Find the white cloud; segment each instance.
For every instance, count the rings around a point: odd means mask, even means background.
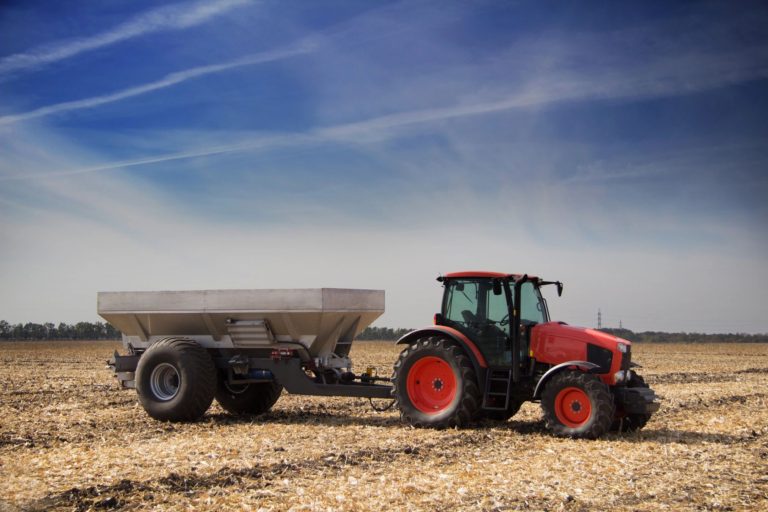
[[[486,269],[529,272],[566,281],[566,292],[561,299],[550,293],[552,315],[573,324],[592,325],[597,308],[602,308],[606,318],[636,330],[747,331],[765,330],[761,308],[767,297],[761,284],[768,276],[762,263],[752,258],[683,250],[675,254],[639,243],[631,248],[557,246],[556,250],[540,245],[526,236],[499,230],[495,235],[474,229],[481,219],[468,214],[462,224],[372,230],[369,225],[340,226],[317,219],[311,224],[276,227],[211,222],[151,197],[142,197],[142,190],[123,181],[103,177],[71,184],[69,193],[79,190],[90,211],[87,216],[75,216],[62,211],[42,213],[2,226],[4,248],[0,257],[0,309],[9,321],[74,321],[95,318],[95,292],[102,290],[133,290],[286,287],[354,287],[387,289],[387,312],[380,325],[415,327],[428,324],[439,305],[441,289],[434,279],[440,272],[467,269]],[[742,284],[738,288],[718,282],[717,275]],[[729,269],[724,277],[719,269]]]
[[[578,235],[579,225],[606,221],[594,209],[594,198],[582,195],[574,205],[572,188],[558,183],[519,184],[508,190],[474,192],[457,182],[419,190],[399,197],[389,194],[380,199],[391,211],[391,218],[381,224],[368,218],[365,211],[350,212],[333,205],[287,203],[284,191],[253,189],[251,198],[282,217],[279,222],[255,222],[234,216],[217,221],[208,214],[208,204],[186,204],[170,190],[148,187],[146,182],[127,173],[119,172],[10,183],[0,193],[0,283],[0,312],[9,321],[72,321],[94,319],[96,290],[291,287],[358,287],[387,289],[387,312],[380,325],[415,327],[427,323],[439,306],[441,289],[434,279],[439,272],[474,268],[529,272],[566,281],[566,292],[560,300],[550,293],[553,316],[574,324],[592,324],[598,306],[609,319],[634,329],[765,331],[761,307],[768,298],[763,285],[768,273],[758,251],[743,249],[750,234],[747,229],[728,232],[725,245],[666,247],[644,238],[611,244],[592,244]],[[45,137],[35,130],[33,145],[20,141],[14,146],[15,162],[27,168],[75,165],[77,161],[93,159],[89,152],[56,137]],[[638,216],[627,208],[617,211],[614,219],[619,225],[635,222],[685,231],[685,221],[649,211]],[[544,215],[549,229],[544,239],[525,229]],[[231,201],[231,192],[211,190],[210,204]],[[374,205],[379,191],[369,191],[366,201]],[[35,144],[44,144],[48,151],[36,153]]]
[[[358,95],[353,101],[333,100],[334,107],[347,102],[354,109],[379,105],[379,114],[362,120],[314,128],[313,133],[321,136],[347,138],[419,125],[573,101],[626,100],[683,95],[768,77],[768,45],[759,42],[740,48],[701,48],[713,28],[702,34],[684,25],[679,34],[670,31],[670,27],[653,25],[634,30],[591,34],[552,34],[542,43],[541,38],[525,39],[485,60],[407,77],[398,79],[398,90],[407,90],[418,105],[434,104],[433,95],[447,83],[456,82],[441,106],[423,107],[391,113],[380,113],[392,93],[378,89],[390,84],[366,84],[366,88],[376,99]],[[388,9],[378,9],[343,23],[324,33],[305,38],[288,47],[259,53],[222,63],[198,67],[169,74],[160,80],[97,96],[50,105],[0,117],[0,126],[69,111],[92,108],[170,87],[188,80],[237,68],[313,52],[315,56],[314,72],[323,69],[319,76],[308,77],[317,89],[323,89],[323,73],[327,73],[336,85],[340,64],[356,69],[357,77],[378,65],[377,59],[338,60],[338,55],[353,52],[366,40],[365,32],[381,23],[380,17],[388,14]],[[215,11],[235,5],[231,2],[206,9],[200,5],[174,23],[184,26]],[[477,89],[487,76],[505,84]],[[664,52],[649,50],[647,40],[657,40]],[[336,88],[346,95],[346,87],[363,88],[353,81]],[[158,158],[177,159],[176,154],[147,158],[151,162]],[[395,105],[414,103],[397,96]],[[232,146],[231,152],[249,148],[246,144]],[[388,37],[402,37],[402,33],[388,31]],[[147,19],[166,19],[165,15],[147,16]],[[213,147],[210,154],[222,153],[221,148]],[[598,52],[601,56],[600,62],[590,58]],[[350,35],[363,39],[350,43]],[[406,35],[412,38],[417,36],[411,29]],[[399,9],[394,9],[396,15],[403,16]],[[198,155],[209,154],[202,148]]]
[[[111,45],[140,36],[161,31],[185,29],[205,22],[213,17],[250,2],[252,0],[215,0],[165,6],[142,13],[129,20],[106,31],[87,37],[52,42],[26,52],[11,55],[0,59],[0,75],[18,71],[35,69],[44,65],[70,58],[82,53]]]
[[[146,164],[227,153],[268,149],[276,146],[305,145],[322,139],[355,142],[398,136],[403,130],[424,129],[421,125],[431,126],[447,120],[479,117],[485,115],[502,114],[519,109],[531,108],[572,101],[625,99],[629,100],[687,94],[761,78],[768,76],[768,60],[768,46],[754,48],[748,56],[731,54],[662,56],[648,63],[620,70],[597,70],[591,76],[554,72],[542,73],[512,92],[488,91],[442,107],[422,108],[376,116],[363,120],[312,128],[303,133],[285,134],[259,134],[254,138],[231,144],[196,148],[189,151],[178,151],[64,171],[53,169],[39,176],[23,175],[1,176],[0,180],[29,178],[49,175],[87,173]],[[172,86],[187,80],[240,67],[287,58],[317,50],[316,38],[307,38],[293,46],[255,54],[228,62],[194,68],[170,74],[160,80],[108,94],[39,108],[27,112],[0,117],[0,126],[68,111],[91,108]]]
[[[244,57],[221,63],[192,68],[177,72],[171,73],[159,80],[111,93],[73,101],[64,102],[39,108],[22,113],[0,116],[0,126],[13,124],[18,122],[65,112],[93,108],[170,87],[192,79],[237,68],[275,61],[308,53],[313,48],[309,42],[288,48],[255,53]]]

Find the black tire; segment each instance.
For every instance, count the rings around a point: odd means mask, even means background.
[[[279,398],[283,389],[281,385],[276,382],[253,383],[240,385],[228,385],[226,374],[220,374],[219,385],[215,394],[215,398],[222,408],[234,415],[258,415],[269,411]]]
[[[444,337],[434,336],[422,338],[403,350],[395,364],[392,380],[394,397],[401,413],[401,418],[412,425],[418,427],[444,428],[467,426],[479,413],[480,395],[475,372],[471,362],[463,349]],[[421,377],[431,380],[431,386],[421,383]],[[411,379],[411,393],[409,393],[409,372]],[[435,408],[434,412],[426,412],[430,407]],[[435,399],[432,404],[428,403],[430,399]],[[444,396],[439,394],[445,389]]]
[[[642,429],[648,422],[652,415],[651,413],[645,414],[626,414],[617,406],[612,426],[610,430],[617,432],[633,432]],[[632,371],[630,377],[627,387],[642,388],[649,388],[649,385],[644,381],[643,377]]]
[[[513,417],[518,412],[521,407],[523,402],[512,399],[510,399],[510,404],[506,410],[482,410],[479,417],[495,421],[506,421]]]
[[[194,341],[184,338],[165,338],[151,345],[141,357],[138,363],[136,374],[136,386],[140,402],[145,410],[152,418],[163,421],[193,421],[202,417],[211,404],[216,390],[216,369],[212,359],[206,350]]]
[[[563,437],[596,439],[608,431],[613,421],[615,409],[614,402],[609,387],[596,376],[578,371],[564,371],[552,377],[543,391],[541,403],[547,427],[553,434]]]

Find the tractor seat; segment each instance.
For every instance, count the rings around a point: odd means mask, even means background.
[[[474,325],[478,323],[477,318],[475,314],[468,310],[467,310],[460,311],[465,323],[468,325]]]

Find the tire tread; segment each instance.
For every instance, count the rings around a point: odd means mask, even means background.
[[[402,419],[415,427],[444,428],[463,427],[469,425],[479,415],[480,393],[474,368],[471,361],[462,348],[444,337],[438,336],[428,336],[419,339],[414,343],[404,348],[394,365],[392,378],[393,394]],[[407,399],[407,392],[405,388],[406,375],[402,375],[405,362],[417,356],[422,352],[427,352],[432,355],[438,354],[447,361],[455,361],[460,373],[459,389],[457,392],[461,394],[459,402],[454,411],[448,416],[433,420],[414,408]]]
[[[180,337],[166,337],[152,344],[142,355],[138,364],[136,377],[138,394],[143,407],[150,416],[158,420],[175,422],[194,421],[203,416],[212,403],[216,387],[216,371],[213,361],[207,351],[195,341]],[[144,391],[145,372],[151,372],[151,365],[154,357],[170,356],[175,357],[175,362],[181,375],[195,376],[179,392],[180,394],[167,403],[154,400],[149,390]]]
[[[612,424],[615,412],[613,397],[607,385],[601,381],[597,376],[579,371],[566,370],[555,375],[547,384],[542,394],[541,406],[543,410],[546,426],[555,436],[564,437],[594,439],[598,438],[607,432]],[[593,411],[589,421],[578,427],[570,427],[561,423],[556,414],[554,405],[557,394],[563,389],[569,387],[576,387],[582,389],[590,398]]]
[[[233,393],[224,386],[223,380],[227,376],[220,376],[219,383],[215,396],[216,401],[227,412],[234,415],[258,415],[268,412],[277,401],[281,395],[283,386],[276,382],[253,383],[246,385],[249,387],[241,394],[237,394]]]

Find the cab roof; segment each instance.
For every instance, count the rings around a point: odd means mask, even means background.
[[[521,278],[524,274],[516,274],[486,271],[461,271],[444,274],[443,279],[466,278],[510,278],[514,280]],[[529,275],[528,278],[533,281],[540,279],[536,276]]]

